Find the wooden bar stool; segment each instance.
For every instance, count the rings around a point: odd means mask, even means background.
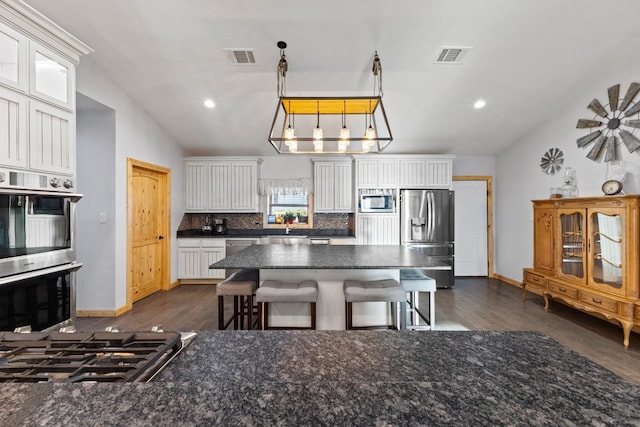
[[[405,328],[416,330],[430,330],[434,328],[435,324],[435,302],[436,280],[427,276],[420,270],[411,269],[409,270],[400,270],[400,284],[405,291],[409,294],[409,298],[407,306],[407,311],[411,314],[409,323]],[[428,319],[419,311],[419,292],[429,292],[429,310]],[[421,317],[426,324],[420,325]]]
[[[345,297],[346,330],[357,329],[406,329],[406,293],[396,280],[392,279],[384,279],[386,280],[368,281],[346,280],[343,286]],[[353,309],[352,304],[355,302],[390,302],[393,319],[393,325],[369,326],[357,327],[353,325]],[[398,320],[398,302],[400,306],[400,315]]]
[[[258,303],[258,315],[260,328],[264,330],[271,329],[316,329],[316,305],[318,290],[318,286],[317,282],[313,280],[291,281],[286,282],[273,280],[265,280],[256,291],[256,299]],[[269,303],[310,303],[310,327],[270,327],[268,323],[268,311]]]
[[[259,271],[254,269],[245,269],[234,273],[222,282],[216,284],[216,291],[218,298],[218,330],[225,330],[233,320],[234,330],[240,329],[244,329],[244,320],[247,319],[247,329],[252,329],[255,321],[253,314],[253,296],[256,291],[259,278]],[[224,319],[224,296],[234,296],[233,311],[232,316],[227,320]]]

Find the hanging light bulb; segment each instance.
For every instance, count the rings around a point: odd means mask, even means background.
[[[288,120],[289,118],[288,127],[285,129],[284,134],[284,138],[288,140],[294,139],[295,137],[295,130],[291,123],[291,118],[293,115],[294,121],[295,124],[295,117],[293,113],[291,111],[291,105],[290,107],[291,102],[289,100],[289,115]],[[289,145],[288,142],[287,145]]]
[[[323,132],[319,125],[319,101],[317,101],[317,125],[313,132],[313,136],[314,142],[315,151],[322,151],[321,149],[319,150],[317,148],[316,141],[318,140],[322,140],[323,138]],[[322,141],[320,141],[320,147],[322,147]]]
[[[368,139],[373,140],[371,139],[376,139],[377,136],[376,131],[372,126],[372,119],[373,113],[371,107],[371,98],[369,101],[369,125],[366,130],[365,133],[365,138]],[[370,149],[370,147],[374,145],[373,144],[372,142],[372,144],[368,144]]]
[[[344,107],[343,105],[342,120],[342,127],[340,131],[339,138],[345,140],[349,139],[350,137],[350,133],[349,128],[346,127],[346,100],[343,101]],[[347,143],[346,144],[345,147],[349,145],[348,141],[343,141]]]
[[[298,145],[298,141],[294,139],[295,140],[287,141],[285,142],[288,147],[290,152],[297,152]]]

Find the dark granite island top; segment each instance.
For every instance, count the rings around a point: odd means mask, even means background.
[[[212,269],[241,268],[264,269],[391,269],[437,267],[437,260],[431,258],[400,245],[253,245],[234,255],[225,258],[211,265]]]
[[[542,334],[530,332],[429,331],[201,331],[193,342],[152,383],[0,384],[0,426],[213,426],[392,426],[599,425],[603,426],[636,425],[640,422],[640,386],[626,381]]]

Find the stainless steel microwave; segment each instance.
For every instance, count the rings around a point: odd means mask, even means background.
[[[362,194],[360,197],[360,212],[394,212],[395,210],[393,195],[391,194]]]

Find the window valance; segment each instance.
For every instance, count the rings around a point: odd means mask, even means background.
[[[292,178],[290,179],[260,179],[258,185],[259,194],[263,196],[266,195],[277,194],[288,195],[307,194],[311,191],[312,185],[312,178]]]

